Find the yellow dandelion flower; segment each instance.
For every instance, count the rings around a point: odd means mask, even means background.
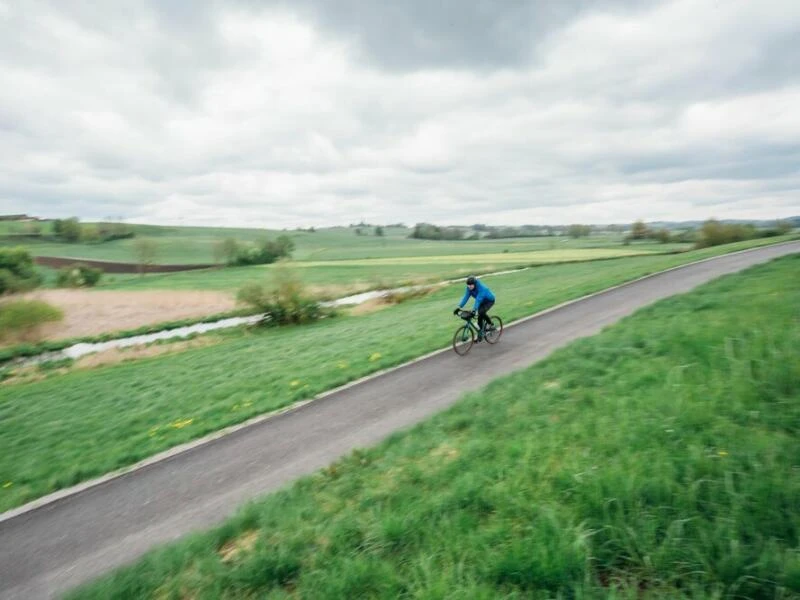
[[[291,387],[297,387],[302,383],[298,380],[293,380],[290,384]]]
[[[377,352],[375,352],[370,356],[369,360],[372,362],[379,360],[382,356],[381,353]]]
[[[349,366],[348,362],[346,361],[339,361],[337,365],[339,369],[347,369]]]
[[[719,456],[723,456],[723,457],[728,455],[728,452],[723,450],[721,451],[719,451],[718,454]]]
[[[171,426],[176,429],[181,429],[193,423],[193,418],[189,418],[189,419],[180,420],[176,420]]]
[[[13,482],[9,481],[8,481],[3,484],[3,488],[9,488],[13,486]]]

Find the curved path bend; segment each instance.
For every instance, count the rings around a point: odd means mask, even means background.
[[[190,532],[217,524],[244,502],[281,487],[324,466],[357,447],[371,446],[396,430],[407,427],[451,405],[465,392],[479,388],[496,378],[532,364],[577,338],[593,335],[606,326],[659,299],[687,291],[712,279],[800,250],[800,242],[789,242],[714,258],[660,273],[560,306],[520,321],[506,330],[498,346],[477,345],[465,358],[448,351],[438,352],[398,368],[341,388],[303,405],[184,450],[120,476],[68,491],[55,498],[0,515],[0,599],[52,598],[115,567],[129,563],[155,545],[172,541]]]

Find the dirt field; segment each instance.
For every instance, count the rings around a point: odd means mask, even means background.
[[[55,290],[41,290],[27,294],[26,298],[37,298],[60,308],[65,313],[62,323],[50,325],[42,332],[43,338],[52,340],[93,335],[109,332],[134,329],[142,326],[221,313],[236,308],[234,295],[223,292],[201,291],[96,291],[59,289]]]

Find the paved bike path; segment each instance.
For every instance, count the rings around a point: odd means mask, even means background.
[[[497,346],[478,344],[463,358],[447,350],[339,390],[314,401],[173,456],[40,507],[0,521],[0,598],[49,598],[120,565],[130,562],[152,547],[174,540],[192,531],[214,525],[232,513],[243,502],[276,489],[331,462],[355,448],[368,446],[453,404],[465,392],[479,388],[498,377],[526,367],[577,338],[589,336],[643,306],[673,294],[685,292],[712,279],[787,254],[800,252],[800,242],[792,242],[719,257],[652,276],[567,304],[507,328]]]

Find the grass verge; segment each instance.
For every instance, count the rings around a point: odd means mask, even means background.
[[[46,494],[128,465],[164,450],[258,415],[273,411],[372,373],[407,361],[447,345],[457,324],[450,312],[461,296],[461,287],[442,289],[430,295],[363,316],[328,319],[314,325],[265,331],[238,331],[214,346],[88,370],[50,371],[41,381],[0,385],[0,510],[6,510]],[[487,279],[499,299],[494,311],[509,322],[557,304],[668,267],[687,255],[680,255],[549,266]],[[714,253],[710,250],[690,254],[695,259]]]
[[[715,281],[691,293],[649,306],[595,337],[576,342],[542,362],[469,395],[451,409],[371,449],[357,451],[324,470],[244,508],[222,526],[147,555],[143,560],[73,593],[71,599],[142,597],[175,598],[708,598],[796,598],[800,593],[800,445],[800,313],[800,256],[791,256]]]

